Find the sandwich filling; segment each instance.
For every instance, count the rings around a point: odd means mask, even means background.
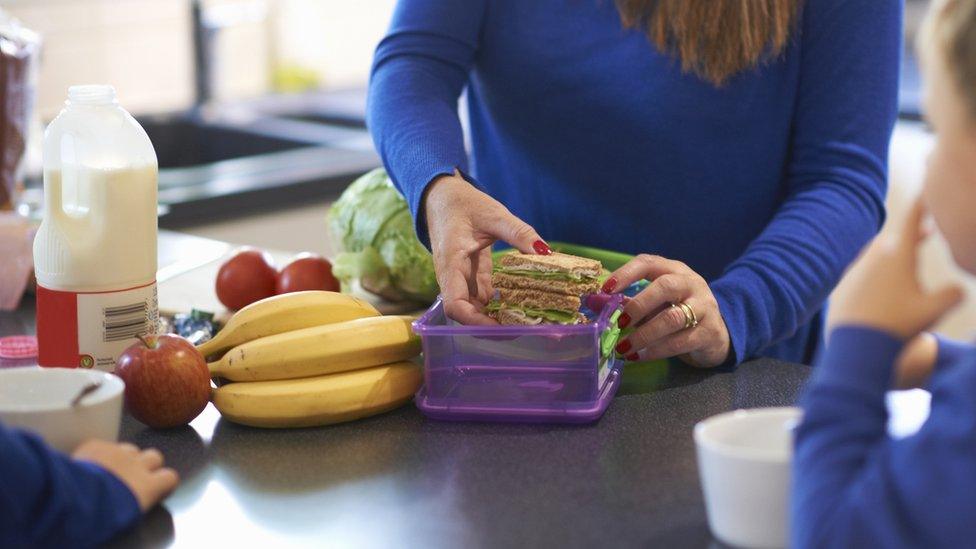
[[[540,280],[556,280],[570,282],[596,282],[598,278],[584,274],[567,272],[543,271],[498,267],[492,272],[524,277]]]
[[[501,257],[493,270],[492,285],[498,292],[498,297],[489,304],[486,312],[502,324],[529,325],[544,323],[569,325],[587,321],[579,311],[581,304],[580,296],[596,292],[599,287],[598,277],[602,274],[602,266],[598,261],[557,253],[547,256],[513,253]]]
[[[569,325],[580,323],[580,313],[553,309],[538,309],[536,308],[504,305],[499,301],[491,301],[485,309],[488,314],[497,314],[503,309],[512,311],[516,311],[526,318],[528,324],[537,324],[544,321],[551,323]]]

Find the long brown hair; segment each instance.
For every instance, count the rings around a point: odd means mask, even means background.
[[[693,73],[718,86],[724,84],[730,77],[780,55],[786,47],[799,19],[801,0],[614,0],[624,25],[631,28],[644,28],[651,41],[660,51],[670,53],[680,59],[682,70]]]

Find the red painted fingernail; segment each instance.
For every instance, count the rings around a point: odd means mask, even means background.
[[[625,355],[632,349],[632,345],[627,339],[618,343],[615,349],[618,354]]]
[[[636,353],[631,353],[625,357],[626,360],[631,361],[635,361],[639,360],[639,355]]]
[[[609,277],[605,282],[601,290],[605,293],[611,293],[617,288],[618,280],[614,277]]]
[[[533,243],[533,248],[537,254],[542,255],[551,255],[552,251],[550,247],[542,240],[538,240]]]
[[[625,328],[629,325],[631,321],[631,317],[626,313],[622,313],[619,317],[617,323],[619,328]]]

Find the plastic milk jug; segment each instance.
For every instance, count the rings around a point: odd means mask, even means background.
[[[64,108],[46,129],[43,144],[44,184],[43,221],[36,236],[33,250],[37,283],[37,331],[40,366],[97,368],[111,372],[118,356],[142,334],[155,334],[158,322],[156,285],[157,257],[157,158],[147,134],[134,118],[118,105],[113,87],[101,85],[71,86]]]

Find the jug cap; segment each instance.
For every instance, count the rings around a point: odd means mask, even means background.
[[[70,102],[74,104],[89,105],[107,105],[116,103],[116,93],[114,87],[110,85],[92,84],[86,85],[73,85],[68,88],[68,97]]]

